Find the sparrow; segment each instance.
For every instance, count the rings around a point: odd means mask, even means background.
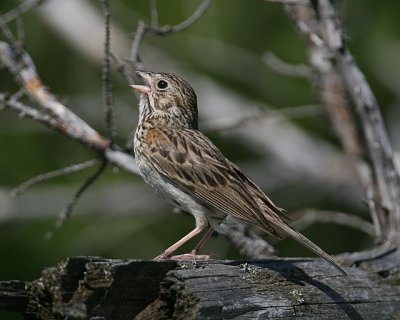
[[[332,257],[311,241],[290,226],[283,209],[276,206],[254,182],[235,164],[227,159],[208,137],[198,130],[198,119],[197,100],[195,92],[188,82],[174,74],[143,71],[136,72],[145,81],[146,85],[135,84],[130,86],[140,94],[138,123],[134,137],[134,148],[135,158],[141,175],[145,182],[155,189],[158,195],[180,209],[191,214],[195,220],[195,228],[181,239],[169,247],[155,259],[170,259],[172,254],[186,242],[200,233],[210,225],[210,229],[191,253],[174,257],[203,258],[198,253],[213,231],[218,231],[220,225],[228,215],[256,226],[269,235],[280,238],[276,229],[281,230],[324,259],[344,274],[348,274]]]

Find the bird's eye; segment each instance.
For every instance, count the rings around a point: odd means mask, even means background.
[[[159,80],[157,83],[157,88],[163,90],[167,88],[168,86],[168,82],[164,80]]]

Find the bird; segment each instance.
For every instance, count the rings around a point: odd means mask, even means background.
[[[154,189],[158,195],[183,211],[190,213],[195,218],[195,228],[155,258],[156,260],[180,258],[201,259],[205,256],[198,253],[214,230],[218,232],[221,223],[229,216],[254,225],[269,235],[280,238],[277,229],[284,232],[327,261],[343,274],[348,275],[347,271],[336,262],[334,258],[289,225],[289,220],[283,210],[274,204],[255,182],[249,177],[235,164],[226,158],[207,136],[198,130],[198,113],[196,93],[190,84],[182,78],[170,73],[146,71],[135,71],[145,84],[133,84],[129,86],[140,94],[138,123],[134,136],[133,148],[136,162],[143,180]],[[207,228],[211,227],[200,242],[191,253],[175,256],[171,255],[181,246]]]

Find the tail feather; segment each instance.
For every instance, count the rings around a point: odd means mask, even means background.
[[[285,223],[284,222],[280,222],[278,223],[273,221],[269,221],[271,222],[277,227],[281,229],[291,237],[299,242],[304,246],[322,258],[328,262],[332,265],[343,274],[348,276],[350,274],[349,273],[335,261],[333,257],[328,254],[310,240],[301,234]]]

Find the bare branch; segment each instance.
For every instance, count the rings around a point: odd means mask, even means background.
[[[37,73],[33,62],[27,53],[23,51],[16,57],[15,52],[6,42],[0,42],[0,60],[10,71],[15,78],[25,89],[29,96],[35,100],[42,108],[51,114],[51,116],[46,117],[49,124],[57,129],[65,132],[65,133],[78,140],[99,149],[103,149],[110,144],[85,122],[61,103],[57,99],[42,83]]]
[[[17,23],[17,34],[19,43],[24,43],[25,39],[25,33],[23,19],[20,17],[18,17],[16,21]]]
[[[127,152],[133,152],[134,148],[134,143],[135,131],[133,130],[130,134],[127,140],[125,148],[126,148]]]
[[[289,4],[306,5],[310,4],[309,3],[309,0],[266,0],[264,1],[274,3]]]
[[[267,258],[275,256],[275,251],[274,247],[267,242],[261,237],[252,231],[248,229],[248,226],[234,219],[234,218],[229,217],[218,227],[218,232],[226,237],[233,245],[239,249],[241,254],[251,258]]]
[[[0,94],[0,101],[1,105],[14,111],[18,112],[19,116],[22,118],[26,117],[45,124],[50,126],[55,129],[62,131],[64,127],[62,122],[52,118],[51,116],[35,109],[20,102],[16,100],[11,98],[7,98],[6,94]]]
[[[100,151],[105,157],[109,161],[120,167],[132,172],[137,172],[136,164],[130,155],[119,150],[110,148],[108,141],[100,135],[58,101],[41,82],[31,61],[31,65],[25,61],[29,56],[21,58],[14,52],[10,52],[13,57],[12,64],[23,62],[20,67],[17,67],[14,75],[19,83],[21,83],[31,97],[43,108],[43,112],[19,103],[16,98],[10,99],[3,98],[4,104],[13,110],[25,110],[34,119],[42,122],[53,128],[57,128],[64,133]],[[142,20],[138,25],[131,51],[133,63],[129,65],[128,63],[123,62],[119,65],[128,79],[128,68],[137,67],[140,59],[139,53],[143,37],[149,32],[160,35],[164,35],[181,31],[193,24],[207,9],[212,1],[203,1],[193,15],[183,22],[175,26],[159,27],[158,21],[157,4],[157,0],[152,0],[151,24],[149,28]],[[110,51],[109,24],[110,18],[107,0],[102,0],[105,7],[106,29],[105,54],[104,65],[104,98],[107,109],[111,108],[111,94],[109,73],[110,67]],[[83,193],[100,175],[104,169],[99,168],[98,173],[88,179],[75,195],[74,198],[61,213],[59,221],[55,224],[57,229],[68,217]],[[109,128],[109,138],[112,142],[114,136],[112,132],[113,126],[112,113],[112,109],[109,115],[106,115],[107,123],[111,124]],[[93,132],[97,134],[99,140],[105,142],[96,144],[88,138]],[[79,131],[81,127],[89,128],[94,131],[87,130],[80,135],[73,135],[71,132]],[[250,120],[254,120],[256,116],[252,116],[247,119],[232,119],[240,124]],[[275,115],[275,119],[281,119],[284,111],[280,110]],[[29,81],[26,77],[26,73],[32,73],[33,68],[34,74]],[[290,3],[303,3],[300,1],[282,1],[279,2]],[[296,112],[292,113],[288,112],[288,117],[296,117]],[[68,121],[71,114],[77,118],[72,121]],[[46,96],[54,104],[45,101]],[[2,60],[2,53],[0,47],[0,60]],[[302,112],[298,109],[297,117]],[[306,74],[305,68],[301,73]],[[321,41],[322,37],[315,37]],[[22,55],[28,55],[22,51]],[[246,247],[242,244],[238,245],[242,247]],[[102,165],[106,166],[105,160]],[[12,67],[7,66],[11,71]],[[313,108],[313,113],[317,108]],[[83,124],[78,121],[76,120],[81,120]],[[246,236],[245,232],[241,235]]]
[[[212,0],[204,0],[190,17],[184,21],[177,25],[173,26],[159,26],[157,4],[157,0],[152,0],[150,4],[150,8],[151,20],[150,25],[146,24],[143,20],[139,20],[132,44],[130,56],[130,63],[129,68],[135,70],[143,68],[140,57],[139,53],[139,49],[142,41],[147,32],[162,36],[169,34],[176,33],[181,31],[189,27],[195,23],[207,10],[211,4]],[[132,72],[125,69],[128,67],[125,63],[125,65],[121,65],[125,70],[123,72],[129,83],[133,83]]]
[[[292,223],[292,224],[296,229],[301,230],[307,228],[307,227],[316,223],[333,223],[353,228],[361,231],[371,236],[371,237],[375,237],[375,232],[373,224],[360,218],[357,216],[344,213],[340,212],[328,211],[314,210],[310,209],[302,213],[302,217],[298,220]]]
[[[130,59],[134,69],[137,69],[138,65],[140,61],[139,53],[139,49],[141,44],[141,42],[148,28],[144,21],[143,20],[139,20],[135,34],[132,44]]]
[[[247,115],[237,116],[233,117],[221,118],[209,120],[199,126],[205,131],[219,131],[236,129],[248,123],[252,123],[262,121],[266,121],[270,122],[277,121],[285,121],[292,119],[307,117],[314,117],[322,114],[322,110],[321,105],[306,105],[302,106],[299,106],[275,109],[261,109],[257,112]]]
[[[104,51],[103,74],[103,97],[106,110],[105,113],[105,118],[108,137],[112,146],[115,142],[116,132],[115,126],[115,122],[113,100],[111,88],[110,69],[111,44],[110,33],[110,17],[111,17],[108,0],[102,0],[103,7],[103,11],[105,22],[105,34]]]
[[[109,148],[108,148],[104,150],[104,155],[107,159],[107,160],[118,167],[123,169],[136,175],[139,175],[139,170],[136,164],[135,160],[131,155],[120,150],[113,149]]]
[[[158,19],[158,15],[157,0],[150,0],[150,17],[151,17],[150,21],[150,25],[153,29],[154,28],[158,27],[159,20]]]
[[[6,65],[18,82],[20,82],[30,96],[40,103],[43,108],[50,113],[43,113],[35,109],[22,104],[14,99],[8,99],[2,95],[2,103],[20,112],[20,115],[29,115],[33,120],[39,121],[70,135],[76,139],[87,143],[90,145],[97,143],[96,147],[99,149],[105,149],[109,144],[95,131],[56,99],[42,84],[36,72],[36,68],[27,53],[21,50],[18,54],[6,43],[0,42],[0,58],[4,65]],[[83,186],[77,192],[74,197],[61,213],[59,219],[55,225],[54,230],[48,233],[46,237],[51,237],[56,229],[60,227],[69,216],[77,202],[86,189],[96,180],[105,169],[107,162],[103,160],[102,165],[96,173],[87,179]],[[7,31],[7,27],[2,29]]]
[[[268,65],[274,71],[279,74],[291,77],[302,77],[310,79],[312,77],[312,73],[310,67],[303,65],[292,65],[285,62],[280,59],[271,52],[268,52],[263,55],[263,59],[264,63]]]
[[[370,261],[372,260],[376,260],[398,250],[397,247],[387,242],[386,242],[381,245],[377,247],[359,252],[345,253],[340,254],[338,257],[340,260],[345,259],[351,265],[358,265],[362,262]]]
[[[2,19],[2,17],[0,17],[0,30],[3,34],[5,38],[9,41],[11,49],[13,50],[15,55],[19,55],[21,48],[21,43],[16,39],[11,31],[6,24]]]
[[[93,166],[98,163],[98,159],[93,159],[81,163],[72,165],[61,169],[39,175],[28,180],[15,188],[10,192],[12,196],[16,196],[21,194],[27,189],[33,185],[49,179],[61,176],[80,171]]]
[[[112,52],[110,56],[114,59],[114,63],[116,66],[116,70],[122,74],[125,78],[129,84],[135,83],[134,82],[134,75],[133,71],[136,69],[134,64],[133,63],[130,59],[122,60],[116,53]]]
[[[212,2],[212,0],[203,0],[203,1],[190,17],[188,18],[184,21],[174,26],[164,25],[166,26],[158,27],[152,27],[148,30],[151,32],[158,35],[163,35],[180,32],[188,28],[198,21],[205,13],[208,9],[210,6]],[[158,22],[155,24],[158,25]]]
[[[56,110],[50,114],[42,112],[19,102],[14,99],[8,99],[4,94],[0,96],[0,103],[13,110],[18,112],[21,117],[27,117],[45,124],[51,128],[55,129],[93,148],[104,152],[105,157],[115,165],[124,169],[136,175],[138,174],[138,169],[133,157],[124,153],[116,148],[110,150],[108,141],[102,137],[93,129],[58,101],[54,97],[40,81],[33,63],[26,51],[22,53],[22,62],[19,67],[13,52],[7,43],[0,42],[0,60],[10,71],[14,76],[18,82],[22,83],[24,88],[31,90],[33,96],[38,96],[37,100],[45,110]]]
[[[308,47],[310,64],[317,73],[316,81],[320,88],[321,98],[325,103],[346,152],[353,157],[367,197],[371,216],[374,223],[377,237],[383,236],[380,240],[399,241],[400,221],[400,176],[393,159],[393,154],[379,108],[377,101],[371,89],[346,46],[343,39],[343,32],[332,2],[328,0],[319,0],[317,5],[313,6],[311,2],[305,5],[291,4],[285,4],[285,9],[295,22],[297,27],[306,40]],[[351,112],[348,97],[355,108]],[[357,126],[361,127],[361,132],[357,131]]]
[[[40,122],[54,129],[57,129],[65,134],[69,135],[68,133],[69,131],[65,129],[66,124],[60,120],[52,118],[50,115],[44,114],[37,110],[31,107],[25,105],[15,100],[11,99],[7,99],[4,94],[0,94],[0,106],[3,105],[6,107],[19,113],[20,117],[25,117],[33,119],[35,121]],[[135,160],[132,156],[119,150],[115,147],[112,149],[107,147],[103,149],[105,158],[113,164],[123,169],[136,175],[140,174],[139,173]],[[84,144],[90,145],[90,142]]]
[[[3,15],[2,15],[1,19],[4,23],[8,23],[15,19],[19,17],[28,11],[44,3],[47,0],[26,0]]]
[[[378,239],[382,239],[383,235],[383,230],[382,230],[384,223],[383,218],[378,212],[378,211],[375,200],[374,199],[374,191],[372,183],[367,187],[366,192],[366,201],[371,217],[372,221],[374,225],[375,233],[375,237]]]
[[[389,213],[389,219],[385,227],[389,232],[388,237],[393,240],[398,238],[400,230],[400,176],[394,161],[392,148],[385,128],[378,103],[369,85],[361,71],[355,63],[350,51],[345,46],[342,35],[343,33],[340,27],[331,3],[325,0],[321,0],[319,10],[323,23],[325,40],[332,53],[335,57],[347,91],[355,106],[355,111],[361,126],[365,140],[368,153],[370,157],[377,186],[377,192],[379,195],[379,202]]]
[[[100,166],[96,172],[90,176],[78,190],[75,194],[72,199],[67,205],[59,214],[59,216],[51,231],[47,232],[45,236],[46,239],[51,239],[56,231],[61,227],[70,216],[72,212],[78,201],[83,194],[100,176],[107,167],[107,161],[103,160]]]
[[[360,124],[362,130],[376,183],[376,190],[375,195],[379,197],[378,202],[389,214],[384,227],[387,234],[385,236],[390,240],[399,241],[400,223],[400,176],[395,164],[393,157],[393,153],[376,98],[364,76],[356,64],[350,52],[346,47],[343,38],[343,32],[336,16],[336,12],[330,1],[326,0],[320,0],[318,8],[322,26],[322,34],[326,44],[330,50],[337,63],[339,71],[343,79],[347,91],[355,106],[355,114]],[[386,212],[381,212],[384,217]]]

